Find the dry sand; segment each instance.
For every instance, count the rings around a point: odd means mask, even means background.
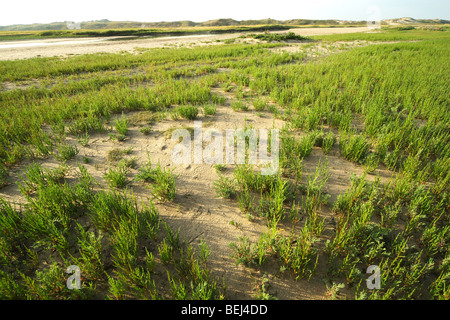
[[[66,56],[102,52],[116,53],[121,52],[135,52],[136,48],[152,48],[168,46],[178,46],[207,45],[216,43],[216,40],[223,40],[239,37],[242,33],[235,33],[231,34],[193,36],[173,37],[147,38],[128,40],[124,37],[96,38],[56,39],[16,41],[10,41],[0,42],[0,60],[8,60],[23,59],[39,57]],[[298,28],[287,30],[281,32],[293,32],[305,36],[323,35],[343,33],[365,32],[371,30],[366,27],[344,27],[342,28]],[[30,46],[13,47],[7,48],[3,46],[8,46],[21,45],[28,45]]]

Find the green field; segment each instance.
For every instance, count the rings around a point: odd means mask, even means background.
[[[301,281],[315,283],[324,297],[331,299],[450,299],[450,59],[450,34],[449,30],[398,30],[390,27],[379,32],[316,36],[306,40],[272,36],[251,44],[246,36],[210,46],[183,48],[141,49],[139,53],[93,54],[69,57],[39,58],[0,62],[0,204],[0,299],[228,299],[231,286],[209,259],[214,256],[207,235],[194,245],[182,237],[183,230],[172,227],[164,218],[164,210],[183,205],[184,198],[177,196],[180,180],[171,167],[163,167],[150,157],[138,160],[130,156],[142,146],[135,145],[128,129],[135,128],[144,137],[160,124],[178,121],[191,128],[193,119],[215,121],[224,107],[245,117],[253,116],[283,121],[280,133],[280,172],[274,176],[263,176],[251,165],[216,166],[217,175],[214,190],[225,206],[236,206],[244,222],[229,221],[237,230],[224,253],[236,263],[236,270],[265,273],[248,297],[258,299],[280,299],[266,282],[297,283]],[[90,174],[94,166],[82,151],[96,137],[117,147],[108,153],[104,175],[99,180]],[[337,195],[331,192],[332,171],[331,158],[357,171],[348,173],[345,190]],[[76,264],[81,269],[83,290],[68,290],[66,267]],[[375,264],[381,269],[381,289],[375,290],[366,288],[366,268]],[[146,202],[136,199],[133,190],[144,184],[148,191]],[[247,232],[257,220],[265,228],[250,239]],[[281,52],[289,46],[297,50]],[[320,55],[319,46],[327,49]]]

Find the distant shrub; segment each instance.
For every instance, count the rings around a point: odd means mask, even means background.
[[[281,41],[294,40],[298,41],[305,40],[310,40],[310,38],[295,34],[295,33],[291,32],[280,34],[282,33],[271,33],[265,32],[267,33],[259,34],[254,34],[248,35],[251,37],[255,39],[271,42],[276,41]]]
[[[396,30],[401,31],[413,30],[416,28],[413,26],[400,26],[402,27],[397,27]]]

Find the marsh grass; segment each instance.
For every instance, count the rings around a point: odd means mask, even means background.
[[[191,105],[182,105],[184,106],[179,106],[174,110],[175,114],[179,115],[184,118],[188,120],[193,120],[197,118],[199,112],[199,108],[197,106]]]
[[[108,150],[107,155],[106,157],[109,162],[116,163],[123,159],[124,156],[127,155],[131,154],[133,150],[133,147],[128,147],[130,148],[118,149],[120,148],[115,148]]]
[[[157,198],[161,200],[169,201],[173,201],[176,193],[176,189],[175,182],[176,176],[171,172],[174,170],[169,170],[167,171],[158,166],[157,169],[156,183],[153,187],[152,194]]]
[[[9,174],[7,168],[4,167],[6,166],[0,165],[0,188],[1,188],[9,184],[8,180]]]
[[[148,161],[142,165],[134,179],[136,181],[141,181],[152,184],[152,193],[157,199],[162,200],[169,201],[173,201],[176,193],[176,186],[175,184],[177,175],[173,174],[173,169],[166,170],[164,167],[163,169],[158,161],[156,168],[152,167],[152,163],[150,157],[148,157]]]
[[[234,101],[231,103],[231,107],[233,111],[244,111],[244,112],[249,110],[249,107],[246,105],[247,104],[240,99],[236,101]]]
[[[295,34],[296,33],[290,32],[284,34],[276,33],[271,33],[265,32],[267,33],[257,34],[253,34],[247,35],[250,37],[256,39],[270,42],[275,41],[284,41],[293,40],[298,41],[311,40],[310,38]]]
[[[205,116],[215,115],[217,111],[217,106],[214,104],[205,104],[207,105],[203,105],[203,112]]]
[[[123,188],[130,183],[130,181],[127,176],[130,170],[128,166],[127,167],[124,163],[120,163],[115,167],[109,167],[107,171],[104,175],[104,179],[108,182],[108,185],[112,188]]]
[[[123,113],[122,116],[114,121],[114,127],[118,133],[122,135],[126,135],[128,131],[129,126],[129,122],[127,118]]]
[[[145,126],[147,127],[141,127],[139,130],[139,132],[145,135],[149,135],[152,131],[152,128],[149,126]]]
[[[59,161],[64,161],[62,162],[68,161],[72,159],[78,154],[79,151],[78,146],[64,143],[56,147],[58,154],[55,154],[55,158]]]
[[[89,299],[93,296],[110,299],[223,299],[226,293],[209,268],[208,256],[213,254],[202,238],[198,247],[180,239],[180,233],[164,228],[153,202],[138,203],[131,192],[115,187],[103,189],[83,166],[73,168],[64,163],[76,158],[78,147],[69,145],[68,136],[87,148],[93,133],[109,133],[115,141],[132,140],[128,130],[132,124],[150,128],[154,121],[170,121],[170,115],[182,119],[197,119],[201,108],[203,116],[211,116],[229,100],[213,91],[217,88],[234,96],[232,110],[241,111],[251,104],[257,113],[283,120],[286,126],[281,130],[280,175],[262,176],[249,165],[236,165],[233,175],[222,178],[219,167],[218,196],[237,195],[232,199],[252,223],[265,219],[268,229],[249,240],[245,223],[237,224],[241,236],[229,250],[238,263],[268,274],[268,280],[278,276],[307,279],[327,278],[329,283],[344,283],[348,293],[356,299],[448,299],[449,221],[447,212],[450,175],[448,119],[448,62],[449,41],[448,30],[395,30],[391,28],[374,33],[344,34],[313,37],[327,40],[324,46],[339,53],[318,57],[314,63],[306,62],[307,52],[275,53],[267,49],[287,45],[283,43],[231,44],[210,46],[141,50],[136,54],[95,54],[61,58],[43,58],[0,62],[0,80],[19,84],[32,79],[40,86],[0,91],[0,186],[13,181],[18,169],[18,190],[26,202],[20,205],[0,198],[0,297],[8,299]],[[149,197],[159,200],[174,200],[176,175],[150,162],[141,165],[134,181],[127,173],[138,164],[136,158],[118,148],[108,156],[109,165],[107,175],[114,185],[128,185],[141,181],[150,189]],[[338,195],[335,203],[330,203],[328,169],[323,161],[313,172],[304,172],[305,163],[316,148],[322,148],[323,153],[362,165],[365,173],[377,173],[379,166],[396,173],[391,177],[350,176],[348,190]],[[83,290],[67,290],[65,268],[75,263],[83,268]],[[381,266],[381,290],[367,290],[365,268],[372,264]],[[375,45],[353,47],[332,42],[338,40],[361,40],[380,41]],[[62,165],[50,170],[39,164],[54,153]],[[270,298],[265,279],[259,279],[256,292],[258,298]],[[288,40],[286,34],[263,35],[269,41]],[[326,289],[329,296],[339,298],[337,284]],[[325,219],[325,207],[331,208],[332,214]],[[169,135],[180,126],[173,126],[164,134]],[[32,164],[21,167],[23,160]]]
[[[215,181],[214,182],[214,188],[216,192],[217,196],[222,197],[228,199],[230,199],[235,197],[237,193],[236,186],[237,188],[236,181],[233,179],[225,177],[220,174],[219,175],[219,179]]]

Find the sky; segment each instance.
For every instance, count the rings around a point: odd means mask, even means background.
[[[405,17],[412,17],[418,19],[450,19],[450,0],[339,0],[341,1],[323,0],[223,0],[219,1],[205,0],[124,0],[3,0],[0,6],[0,25],[44,23],[70,21],[79,22],[106,19],[113,21],[128,21],[151,22],[189,20],[197,22],[223,18],[231,18],[236,20],[259,19],[271,18],[279,20],[298,19],[330,19],[353,20],[376,20],[377,15],[381,19]]]

